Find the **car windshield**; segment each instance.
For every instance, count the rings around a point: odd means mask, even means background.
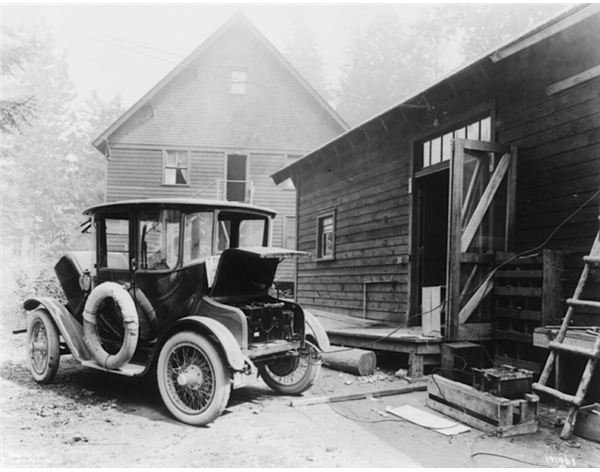
[[[232,212],[220,212],[218,219],[218,246],[217,250],[219,253],[228,248],[246,247],[255,246],[267,246],[268,220],[265,216],[243,214]]]
[[[180,212],[175,210],[150,210],[141,212],[139,218],[139,233],[140,269],[147,270],[165,270],[174,268],[177,264],[179,251]]]

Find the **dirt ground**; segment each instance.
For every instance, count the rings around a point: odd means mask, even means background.
[[[562,442],[558,436],[559,429],[551,424],[555,416],[543,408],[540,430],[534,434],[508,439],[489,437],[476,430],[451,437],[383,414],[387,406],[411,405],[426,410],[424,392],[330,404],[291,407],[289,397],[276,395],[258,378],[252,386],[234,391],[224,414],[207,428],[190,427],[175,421],[163,406],[154,379],[131,379],[84,368],[68,356],[63,358],[55,383],[42,387],[33,381],[28,370],[22,346],[24,336],[3,337],[0,380],[0,467],[415,467],[509,467],[544,466],[600,467],[600,444],[576,438],[574,443]],[[315,396],[393,388],[407,383],[393,375],[393,370],[380,370],[372,377],[358,377],[322,368],[317,384],[304,396]]]

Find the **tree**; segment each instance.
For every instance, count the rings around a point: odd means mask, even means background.
[[[12,96],[35,96],[36,114],[29,118],[27,126],[3,140],[1,159],[3,177],[0,183],[2,198],[1,215],[4,222],[11,222],[2,226],[2,244],[20,245],[20,255],[28,255],[35,260],[48,256],[55,261],[57,254],[71,247],[78,238],[82,207],[103,201],[104,158],[88,144],[121,110],[117,100],[107,107],[94,96],[79,110],[76,104],[74,87],[69,79],[65,55],[55,53],[52,39],[48,32],[38,32],[37,46],[16,80],[9,84]]]
[[[454,34],[458,36],[464,61],[468,62],[509,40],[515,38],[551,16],[566,8],[563,4],[466,4],[461,5],[438,5],[433,9],[431,17],[438,25],[439,31],[446,36]]]
[[[296,69],[321,96],[328,100],[332,95],[332,91],[328,85],[325,77],[324,62],[320,55],[314,32],[310,26],[305,16],[299,15],[296,16],[292,27],[292,31],[284,47],[284,55]]]
[[[24,65],[31,57],[35,48],[35,41],[24,41],[16,34],[7,28],[2,28],[2,47],[0,51],[0,68],[2,75],[4,81],[16,78],[19,72],[23,70]],[[0,132],[4,134],[6,133],[17,132],[21,130],[21,126],[27,122],[34,112],[35,104],[33,96],[20,96],[6,97],[3,92],[0,98]]]
[[[423,11],[419,18],[412,24],[404,26],[400,23],[396,9],[388,5],[381,7],[372,19],[367,29],[363,31],[356,29],[349,53],[351,63],[342,73],[341,85],[338,94],[338,111],[351,125],[355,125],[381,112],[438,80],[442,75],[457,66],[456,62],[447,60],[448,53],[454,51],[464,64],[508,40],[515,37],[565,7],[561,5],[485,4],[437,5]]]

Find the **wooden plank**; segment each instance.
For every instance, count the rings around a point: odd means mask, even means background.
[[[501,278],[518,279],[525,278],[542,279],[543,275],[543,269],[526,269],[524,270],[500,270],[495,273],[495,278]]]
[[[464,144],[463,144],[465,151],[469,152],[470,151],[488,152],[499,153],[510,153],[510,146],[506,144],[498,143],[483,141],[479,141],[467,139],[461,139]]]
[[[546,87],[546,91],[547,95],[552,95],[574,86],[578,84],[592,79],[600,76],[600,65],[597,65],[578,74],[576,74]]]
[[[547,249],[543,251],[543,269],[544,275],[542,285],[542,314],[541,325],[549,325],[558,322],[563,313],[561,299],[562,294],[563,258],[561,253]]]
[[[499,307],[494,307],[494,316],[498,318],[508,318],[525,320],[538,322],[538,324],[541,319],[542,315],[541,311],[520,309],[515,308]]]
[[[447,403],[459,408],[464,408],[490,419],[497,421],[511,421],[497,424],[501,427],[512,423],[513,401],[502,397],[498,397],[486,392],[482,392],[468,385],[453,381],[445,378],[437,374],[433,374],[427,388],[429,396],[433,396],[441,398]],[[510,411],[511,415],[504,417],[504,411]]]
[[[597,13],[600,9],[600,5],[590,5],[557,21],[534,33],[526,36],[522,39],[517,40],[493,53],[489,58],[494,62],[498,62],[538,43],[545,39],[562,31]]]
[[[460,324],[464,324],[470,317],[481,302],[491,291],[494,285],[493,277],[488,277],[479,287],[477,290],[463,307],[459,313],[458,319]]]
[[[507,178],[506,203],[505,237],[504,248],[505,251],[512,251],[515,247],[515,236],[516,228],[515,224],[516,220],[516,198],[517,176],[517,156],[518,154],[516,145],[511,145],[510,150],[510,161]]]
[[[428,386],[424,383],[417,383],[406,386],[389,389],[381,389],[349,394],[314,397],[307,397],[291,401],[289,405],[293,407],[300,406],[304,406],[327,403],[332,403],[357,400],[363,399],[371,397],[375,398],[409,393],[417,391],[425,391]]]
[[[491,322],[484,322],[482,323],[467,323],[459,325],[459,340],[482,341],[487,340],[491,340],[493,336],[492,337],[493,326]]]
[[[451,162],[450,179],[450,200],[448,220],[447,274],[446,279],[448,286],[446,296],[447,303],[446,324],[446,334],[449,341],[458,340],[460,322],[459,318],[460,306],[459,298],[461,289],[460,285],[461,255],[461,244],[462,222],[461,214],[463,203],[462,197],[464,172],[463,168],[465,141],[461,139],[456,139],[453,145],[453,158]]]
[[[510,330],[494,329],[493,332],[494,339],[499,340],[505,340],[529,344],[531,344],[533,340],[533,335],[531,334],[523,333],[518,331]]]
[[[470,245],[487,212],[487,211],[497,192],[509,168],[511,162],[511,158],[510,154],[504,154],[489,181],[483,194],[480,199],[474,212],[464,229],[461,239],[461,252],[467,252]]]
[[[497,286],[495,289],[495,295],[505,296],[542,297],[542,287],[517,287]]]

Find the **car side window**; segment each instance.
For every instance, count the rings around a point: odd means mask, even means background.
[[[183,264],[185,265],[197,262],[202,262],[208,257],[212,255],[213,233],[213,212],[197,212],[185,216],[183,255]]]
[[[104,249],[100,266],[109,269],[124,270],[128,270],[129,266],[129,218],[125,215],[111,215],[104,219],[104,240],[102,246]]]
[[[139,218],[139,241],[140,269],[145,270],[166,270],[176,268],[179,255],[180,212],[173,210],[154,210],[141,212]]]

